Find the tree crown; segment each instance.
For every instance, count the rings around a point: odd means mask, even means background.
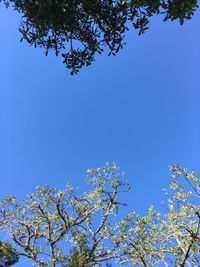
[[[128,264],[135,266],[154,267],[152,266],[180,267],[189,266],[198,267],[200,258],[200,211],[199,207],[200,187],[200,180],[196,177],[195,173],[176,165],[171,168],[172,176],[170,187],[166,192],[168,200],[166,207],[166,212],[158,212],[151,206],[146,215],[141,217],[135,212],[130,213],[121,220],[117,220],[118,210],[121,205],[127,205],[119,200],[119,194],[128,191],[130,187],[124,179],[117,165],[107,164],[102,168],[88,170],[88,182],[91,189],[79,196],[69,184],[64,190],[60,190],[46,186],[37,187],[35,193],[30,193],[25,201],[19,201],[13,196],[7,197],[0,202],[0,229],[5,232],[10,242],[15,248],[14,255],[26,257],[37,266],[50,266],[89,267],[93,266],[98,267],[110,264],[114,259],[119,265]]]
[[[182,25],[185,19],[191,19],[198,6],[196,0],[102,0],[61,0],[57,1],[51,0],[46,1],[42,0],[33,1],[29,0],[1,0],[8,8],[9,4],[15,10],[22,14],[21,23],[19,29],[22,35],[21,40],[25,40],[32,46],[44,48],[46,56],[52,50],[57,55],[61,54],[63,58],[63,62],[67,68],[71,70],[71,74],[77,74],[82,67],[90,65],[95,59],[96,52],[100,54],[105,51],[110,55],[115,55],[123,48],[125,34],[132,25],[134,29],[138,30],[139,34],[143,34],[149,27],[149,23],[151,16],[158,14],[162,14],[164,21],[171,20],[179,20]]]

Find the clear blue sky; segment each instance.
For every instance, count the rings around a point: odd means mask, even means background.
[[[115,162],[125,171],[127,179],[133,186],[131,193],[127,194],[126,199],[129,204],[129,210],[134,209],[142,213],[151,203],[156,204],[162,197],[161,189],[167,185],[169,180],[168,166],[177,163],[200,172],[200,38],[200,15],[196,14],[192,21],[187,21],[182,28],[178,23],[162,23],[160,18],[153,18],[149,32],[139,38],[135,32],[131,31],[127,37],[127,44],[123,51],[115,57],[100,56],[91,67],[83,69],[78,76],[71,77],[62,63],[62,59],[54,56],[45,57],[42,50],[30,47],[25,43],[19,43],[20,35],[17,29],[19,21],[18,15],[1,7],[0,14],[0,64],[1,68],[0,77],[0,175],[1,183],[0,192],[1,198],[7,194],[14,194],[21,198],[28,192],[33,191],[36,185],[45,184],[62,187],[67,181],[84,188],[84,179],[87,168],[103,166],[105,162]]]

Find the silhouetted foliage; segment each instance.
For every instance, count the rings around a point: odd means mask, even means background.
[[[114,55],[120,51],[124,44],[124,37],[131,25],[142,34],[149,28],[149,18],[155,14],[162,14],[164,21],[178,19],[182,25],[185,19],[191,19],[197,7],[197,0],[61,0],[57,1],[53,0],[39,0],[35,1],[29,0],[1,0],[7,7],[12,5],[12,8],[22,14],[22,18],[19,30],[23,36],[21,40],[25,39],[30,45],[38,46],[44,48],[46,56],[50,50],[54,51],[56,55],[62,54],[63,62],[67,68],[71,70],[71,74],[77,74],[82,67],[90,65],[94,59],[96,53],[101,54],[105,49],[109,55]]]
[[[0,267],[6,267],[11,266],[18,262],[19,258],[19,257],[16,252],[9,243],[5,242],[0,242]]]

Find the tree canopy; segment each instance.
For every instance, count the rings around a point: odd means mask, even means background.
[[[64,190],[60,190],[46,186],[36,187],[36,192],[29,194],[24,201],[19,201],[13,196],[7,197],[0,202],[0,230],[4,232],[7,239],[14,247],[16,256],[25,257],[35,266],[47,266],[90,267],[111,266],[113,260],[118,265],[151,267],[155,266],[176,267],[183,267],[187,266],[198,267],[200,263],[200,210],[199,206],[200,188],[200,180],[196,177],[195,173],[176,165],[171,168],[172,176],[170,186],[165,192],[167,196],[167,202],[159,213],[151,206],[145,216],[139,216],[135,211],[122,218],[118,219],[120,206],[127,205],[120,201],[120,194],[127,192],[130,188],[117,166],[106,164],[103,168],[89,169],[87,182],[89,191],[78,195],[69,183]]]
[[[106,52],[110,55],[115,55],[124,47],[124,38],[127,31],[132,27],[137,30],[139,34],[143,34],[149,27],[149,22],[151,17],[156,14],[161,14],[164,21],[171,20],[179,20],[182,25],[185,19],[191,19],[198,6],[196,0],[61,0],[57,1],[53,0],[39,0],[35,1],[29,0],[1,0],[7,7],[10,6],[22,15],[21,23],[19,29],[22,35],[21,40],[25,40],[32,46],[44,48],[46,56],[52,50],[57,55],[61,54],[65,65],[71,72],[71,74],[77,74],[82,67],[90,65],[95,59],[96,54]]]

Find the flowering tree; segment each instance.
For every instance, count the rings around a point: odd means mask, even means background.
[[[117,226],[118,235],[114,237],[114,241],[119,244],[119,263],[129,263],[133,265],[148,267],[156,266],[177,267],[191,266],[196,267],[200,266],[200,209],[199,205],[200,189],[200,180],[196,177],[194,172],[190,172],[186,169],[183,169],[178,165],[171,168],[173,174],[170,189],[165,191],[168,197],[168,208],[167,212],[163,214],[155,211],[153,207],[150,207],[146,216],[140,217],[134,212],[126,216]],[[180,183],[180,178],[184,178],[183,184]]]
[[[96,52],[100,54],[105,50],[109,55],[118,53],[122,48],[124,44],[124,38],[126,33],[132,25],[134,29],[138,30],[140,34],[144,33],[149,27],[149,23],[151,16],[158,14],[162,14],[164,21],[169,20],[179,20],[182,25],[184,20],[192,17],[197,7],[197,0],[103,0],[61,0],[57,1],[53,0],[39,0],[35,1],[29,0],[1,0],[6,6],[10,6],[15,10],[22,14],[21,24],[19,29],[22,35],[22,39],[26,40],[31,45],[41,47],[45,49],[46,56],[52,49],[56,55],[62,54],[63,62],[67,68],[71,70],[71,74],[76,74],[84,66],[88,66],[94,61]]]
[[[106,262],[115,257],[115,244],[107,241],[116,232],[111,223],[111,217],[116,214],[118,210],[118,206],[123,204],[118,201],[118,196],[121,192],[125,192],[129,189],[129,185],[125,183],[119,170],[116,166],[107,164],[104,168],[92,169],[88,170],[88,184],[92,190],[78,197],[73,188],[69,185],[62,191],[46,186],[37,188],[35,193],[29,194],[27,199],[21,202],[16,200],[13,196],[5,198],[1,203],[0,218],[0,229],[5,232],[15,245],[17,249],[16,255],[22,256],[29,259],[38,266],[72,266],[76,267],[91,266],[99,266],[102,262]]]
[[[122,205],[126,205],[119,200],[120,193],[129,191],[129,186],[118,168],[114,165],[106,164],[104,168],[89,169],[87,182],[90,189],[78,197],[73,188],[69,185],[62,191],[46,186],[37,188],[35,193],[29,194],[27,199],[23,201],[17,201],[14,196],[4,198],[0,204],[0,229],[5,232],[6,237],[14,248],[13,253],[18,257],[24,257],[37,266],[62,266],[75,267],[108,266],[115,261],[117,265],[125,265],[151,267],[155,266],[178,267],[190,266],[195,267],[200,266],[200,235],[199,231],[200,225],[200,209],[198,205],[200,193],[200,180],[196,177],[194,172],[190,172],[177,165],[172,167],[172,179],[169,190],[166,191],[168,201],[167,210],[164,214],[155,211],[153,207],[150,207],[146,216],[141,217],[134,212],[130,213],[121,220],[117,221],[118,208]]]

